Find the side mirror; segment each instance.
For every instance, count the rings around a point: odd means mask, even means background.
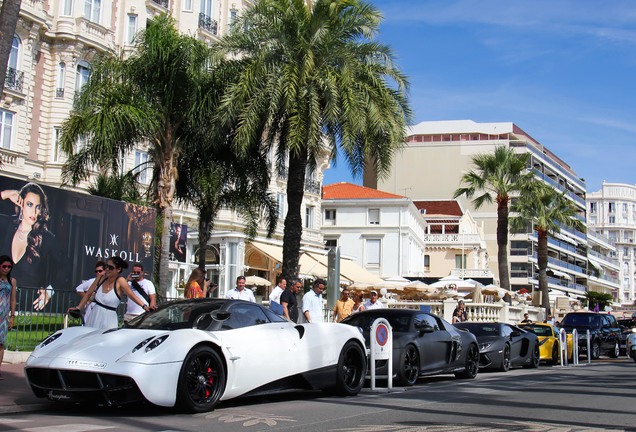
[[[434,332],[435,329],[427,323],[425,322],[421,322],[416,325],[416,328],[419,332],[424,333],[430,333]]]

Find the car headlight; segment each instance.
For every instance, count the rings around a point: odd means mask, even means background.
[[[133,348],[132,353],[136,352],[137,351],[140,349],[150,341],[154,338],[154,336],[144,340],[137,345]]]
[[[42,348],[58,339],[62,334],[61,332],[57,332],[49,336],[41,342],[40,347],[41,348]]]
[[[156,348],[160,345],[167,339],[169,335],[167,334],[166,334],[155,339],[146,346],[145,351],[148,352]]]
[[[480,346],[479,347],[480,351],[484,351],[488,349],[489,349],[492,344],[493,343],[482,343],[478,345]]]

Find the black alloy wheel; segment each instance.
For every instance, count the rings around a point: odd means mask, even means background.
[[[593,341],[591,345],[591,360],[595,360],[599,358],[600,358],[601,352],[601,346],[600,341]]]
[[[479,350],[476,344],[471,344],[468,349],[466,355],[464,371],[455,373],[456,377],[464,379],[472,379],[476,377],[479,369]]]
[[[615,345],[613,349],[608,352],[609,357],[614,359],[619,357],[620,353],[620,347],[618,342],[615,342]]]
[[[226,377],[224,364],[218,353],[210,347],[206,346],[200,346],[193,349],[187,356],[184,362],[179,376],[179,380],[177,388],[177,403],[181,408],[190,412],[200,413],[212,410],[217,404],[224,392]]]
[[[499,370],[503,372],[507,372],[510,370],[511,364],[511,350],[509,345],[505,343],[504,348],[502,354],[502,359],[501,364]]]
[[[366,352],[356,341],[350,340],[344,346],[340,355],[337,367],[336,383],[335,392],[340,395],[345,396],[353,396],[358,394],[363,387],[366,375],[367,365]]]
[[[560,364],[560,358],[559,347],[558,343],[555,342],[553,346],[552,355],[552,364],[555,365]]]
[[[397,384],[403,386],[412,386],[416,383],[419,376],[420,364],[419,354],[417,349],[414,345],[409,345],[400,353],[399,369],[396,371],[397,375]]]

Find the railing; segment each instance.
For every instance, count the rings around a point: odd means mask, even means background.
[[[494,276],[491,270],[487,269],[451,269],[451,275],[461,278],[473,278],[477,277],[482,278],[493,278]]]
[[[9,67],[7,70],[5,81],[5,88],[9,89],[22,92],[23,86],[24,72],[17,70],[13,68]]]
[[[548,176],[536,169],[532,169],[535,175],[562,192],[565,192],[566,195],[571,198],[576,202],[584,206],[585,206],[585,200],[574,193]]]
[[[203,13],[199,13],[199,18],[198,25],[200,26],[198,27],[210,32],[215,35],[217,34],[217,27],[218,29],[217,21],[213,19],[209,16]]]
[[[63,88],[56,88],[56,98],[64,98],[65,89]]]
[[[315,194],[320,194],[321,190],[321,186],[320,182],[313,180],[306,179],[305,184],[304,190],[307,192]]]
[[[537,149],[531,145],[524,146],[532,153],[538,156],[542,159],[547,159],[554,163],[558,165],[559,164],[554,161],[547,155]],[[565,176],[571,181],[576,184],[584,190],[586,190],[586,186],[584,182],[580,179],[575,177],[569,173],[565,173]]]
[[[615,265],[619,265],[619,263],[618,259],[605,255],[591,249],[589,251],[588,249],[588,254],[598,258],[604,261],[611,263]]]
[[[169,0],[151,0],[152,2],[153,3],[157,5],[167,9],[169,4]]]
[[[577,253],[576,247],[573,245],[569,243],[562,241],[557,240],[550,237],[548,239],[548,243],[562,248],[572,252]]]
[[[479,244],[481,240],[479,234],[457,234],[424,234],[424,240],[426,243],[445,244],[451,243],[454,244]]]

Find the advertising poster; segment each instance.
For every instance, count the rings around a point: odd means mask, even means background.
[[[185,263],[186,259],[187,233],[187,225],[181,224],[171,223],[170,234],[171,232],[170,249],[170,260]]]
[[[0,255],[9,255],[15,263],[12,274],[20,288],[32,288],[37,290],[72,291],[83,280],[94,277],[94,266],[97,261],[105,261],[114,256],[119,256],[131,265],[135,262],[142,262],[148,279],[152,279],[155,229],[155,209],[42,185],[32,182],[0,176]]]

